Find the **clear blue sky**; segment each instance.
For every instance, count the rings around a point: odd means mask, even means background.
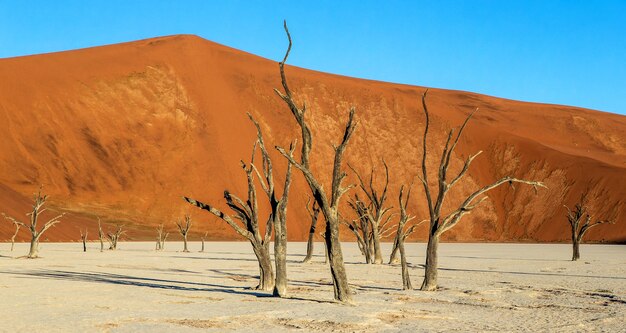
[[[286,44],[281,21],[287,19],[295,42],[290,64],[317,70],[357,77],[418,85],[471,91],[512,99],[580,106],[626,115],[626,1],[554,0],[390,1],[160,1],[109,1],[0,1],[0,58],[65,50],[174,34],[195,34],[213,41],[276,60],[282,57]]]

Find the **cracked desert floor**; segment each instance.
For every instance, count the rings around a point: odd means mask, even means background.
[[[290,331],[377,332],[492,331],[573,332],[586,331],[623,332],[626,319],[626,245],[582,245],[582,260],[570,262],[570,245],[522,244],[440,244],[439,292],[402,291],[399,265],[365,265],[355,243],[343,243],[347,272],[354,294],[354,305],[333,303],[328,267],[323,262],[323,249],[318,242],[313,263],[302,265],[305,243],[289,243],[288,270],[290,299],[280,299],[248,288],[254,286],[258,275],[257,266],[249,244],[242,242],[206,242],[206,251],[199,254],[200,243],[190,243],[191,253],[181,253],[182,243],[168,242],[164,251],[156,252],[152,243],[122,242],[117,251],[99,251],[99,244],[89,243],[85,254],[80,243],[41,243],[41,259],[29,260],[16,258],[27,253],[28,244],[19,243],[11,253],[9,244],[0,244],[0,331],[5,332],[173,332],[239,331],[262,332]],[[407,244],[413,285],[419,287],[423,274],[425,244]],[[384,253],[388,254],[391,246],[385,243]]]

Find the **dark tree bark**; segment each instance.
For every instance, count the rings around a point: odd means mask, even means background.
[[[291,181],[292,165],[288,165],[282,194],[279,198],[275,191],[272,161],[265,146],[260,126],[252,116],[247,114],[257,129],[257,139],[253,146],[251,161],[248,166],[242,161],[242,167],[246,174],[248,187],[248,198],[245,202],[228,191],[224,191],[224,196],[230,209],[236,214],[232,217],[225,214],[216,208],[188,197],[183,197],[187,202],[209,212],[223,220],[240,235],[250,241],[259,264],[260,278],[258,289],[267,291],[272,290],[275,296],[285,297],[287,293],[287,278],[286,259],[287,237],[286,218],[288,197]],[[271,209],[271,213],[266,222],[265,235],[261,236],[259,221],[256,188],[254,182],[254,173],[258,176],[261,187],[268,197]],[[275,229],[275,261],[277,274],[275,278],[272,268],[269,247],[270,239],[273,229]],[[254,163],[257,144],[261,150],[262,160],[262,167],[260,172]],[[289,156],[293,157],[293,153],[295,149],[295,143],[292,143]],[[237,224],[234,219],[241,221],[242,225]]]
[[[315,200],[311,206],[311,198],[309,197],[307,201],[306,208],[311,218],[311,223],[307,243],[307,250],[305,258],[303,259],[303,263],[308,263],[311,261],[314,249],[314,238],[319,215],[320,209]]]
[[[580,245],[584,236],[587,232],[590,229],[603,224],[614,224],[616,219],[614,216],[616,215],[621,203],[619,202],[613,205],[613,210],[611,214],[613,217],[594,221],[594,217],[589,212],[588,207],[589,203],[590,187],[589,185],[581,195],[580,199],[574,206],[573,210],[566,206],[565,207],[567,211],[567,218],[571,228],[571,235],[573,251],[572,254],[572,261],[577,261],[580,257]]]
[[[429,237],[427,245],[426,256],[424,279],[420,290],[428,291],[432,291],[437,288],[438,272],[438,253],[439,237],[437,234],[436,229],[429,229]]]
[[[288,197],[290,188],[292,171],[292,165],[288,163],[282,195],[279,198],[275,191],[272,161],[265,145],[260,126],[256,120],[248,113],[248,116],[255,126],[257,130],[257,140],[262,156],[262,175],[253,163],[251,165],[256,172],[263,191],[267,194],[271,209],[271,214],[270,218],[274,228],[274,252],[276,273],[273,294],[274,296],[283,297],[287,297],[287,269],[286,262],[287,240],[287,227],[286,220]],[[295,149],[295,143],[291,143],[289,155],[292,156]]]
[[[83,251],[86,252],[87,250],[86,243],[87,241],[88,231],[86,228],[84,234],[82,230],[79,230],[80,232],[82,242],[83,246]]]
[[[374,252],[372,229],[371,223],[367,216],[368,214],[368,208],[366,207],[364,202],[359,199],[358,195],[355,194],[354,199],[349,201],[349,205],[356,213],[357,217],[350,222],[343,220],[340,221],[350,229],[355,236],[361,252],[364,256],[367,264],[373,263]]]
[[[470,194],[463,202],[459,204],[458,208],[447,214],[442,214],[441,210],[443,206],[446,195],[452,186],[456,184],[467,172],[472,162],[482,151],[471,156],[466,159],[462,168],[450,181],[448,177],[448,170],[453,153],[465,127],[472,116],[473,112],[468,115],[453,140],[454,129],[449,131],[443,150],[438,170],[437,185],[438,189],[435,193],[431,192],[426,164],[427,154],[427,136],[430,122],[426,101],[427,89],[422,96],[422,104],[426,122],[423,137],[422,174],[420,179],[424,188],[429,211],[429,239],[427,247],[425,271],[425,276],[420,290],[431,291],[437,289],[437,273],[438,263],[437,252],[440,236],[459,222],[463,216],[469,213],[488,197],[482,195],[504,184],[518,183],[532,185],[537,192],[537,187],[546,187],[543,183],[514,178],[509,176],[504,177]]]
[[[178,228],[179,232],[183,238],[184,247],[183,252],[189,252],[187,244],[188,233],[190,228],[192,224],[191,218],[189,215],[185,215],[184,218],[184,223],[179,220],[176,224]]]
[[[359,200],[358,196],[355,196],[355,201],[351,206],[356,212],[358,217],[368,224],[371,231],[371,237],[369,237],[368,247],[373,254],[373,264],[382,264],[383,260],[380,244],[382,229],[385,223],[384,219],[387,218],[387,223],[392,215],[389,214],[392,207],[385,207],[385,202],[387,197],[387,193],[389,181],[389,169],[383,158],[383,163],[385,170],[385,178],[382,190],[378,191],[374,185],[374,175],[375,171],[372,167],[368,184],[366,184],[364,180],[360,175],[353,167],[349,165],[350,169],[355,173],[359,181],[359,186],[362,191],[367,197],[368,203],[363,202]]]
[[[406,209],[410,197],[411,187],[407,190],[406,198],[403,203],[403,196],[404,186],[401,186],[399,197],[400,217],[398,225],[397,234],[398,248],[400,253],[401,261],[402,274],[403,286],[403,290],[409,290],[413,289],[411,284],[410,277],[408,270],[408,266],[404,246],[404,241],[406,232],[404,230],[405,225],[409,220],[413,218],[408,216]]]
[[[324,264],[328,264],[329,258],[328,254],[328,250],[326,246],[324,246],[324,255],[325,261],[324,259]],[[319,235],[323,240],[325,236],[325,229],[324,231],[319,233]]]
[[[31,212],[27,214],[30,218],[30,222],[28,225],[12,217],[8,216],[3,213],[2,214],[6,219],[27,229],[31,232],[31,240],[29,252],[26,258],[37,258],[38,256],[40,237],[51,227],[60,222],[60,218],[66,214],[64,213],[59,215],[46,222],[41,230],[37,230],[37,225],[39,216],[46,208],[42,209],[43,205],[45,204],[48,197],[47,195],[42,195],[41,192],[42,188],[40,187],[38,191],[34,196],[34,204]]]
[[[578,238],[573,238],[573,248],[572,261],[575,261],[579,259],[580,257],[580,240],[576,239]]]
[[[306,104],[301,108],[297,106],[293,98],[292,93],[288,86],[285,73],[285,63],[288,57],[292,45],[291,38],[285,21],[284,27],[289,43],[285,56],[279,64],[282,85],[285,93],[275,89],[275,91],[288,106],[301,130],[302,145],[300,161],[296,161],[292,155],[282,148],[276,147],[281,154],[295,167],[302,172],[326,221],[326,229],[325,238],[329,259],[335,299],[342,302],[350,302],[351,294],[347,279],[339,237],[339,204],[341,196],[347,192],[352,186],[345,187],[341,186],[343,180],[346,176],[341,167],[344,152],[356,126],[354,119],[354,108],[351,109],[341,143],[334,147],[335,155],[333,166],[332,184],[330,195],[327,194],[324,188],[318,181],[310,167],[309,156],[312,146],[312,137],[310,129],[305,120]]]
[[[349,201],[349,205],[356,213],[356,218],[350,221],[341,220],[344,225],[348,226],[349,230],[355,235],[359,249],[365,260],[366,264],[370,264],[373,263],[374,252],[373,248],[371,226],[369,221],[366,216],[366,208],[364,203],[358,199],[358,195],[355,195],[354,200]]]
[[[218,217],[224,221],[240,235],[248,240],[252,246],[254,254],[257,258],[260,273],[259,284],[254,289],[269,291],[274,288],[274,277],[269,250],[269,245],[272,228],[271,221],[266,224],[266,231],[263,237],[260,233],[256,208],[254,208],[254,215],[252,207],[256,207],[256,195],[254,189],[249,190],[249,199],[246,203],[226,190],[224,193],[229,208],[234,211],[236,215],[232,217],[226,214],[214,207],[199,201],[187,197],[183,197],[185,201]],[[238,224],[235,219],[239,220],[243,225]]]
[[[241,165],[246,175],[248,188],[246,202],[227,190],[223,192],[228,206],[233,212],[233,216],[224,213],[220,210],[208,204],[187,197],[183,197],[187,202],[216,216],[224,221],[240,235],[249,241],[257,258],[260,273],[259,284],[255,289],[267,291],[273,290],[275,281],[271,260],[269,248],[270,239],[273,228],[273,215],[269,216],[265,225],[265,232],[262,236],[260,229],[256,187],[254,183],[254,162],[258,140],[253,145],[251,161],[248,166],[241,160]],[[235,222],[237,219],[240,223]]]
[[[425,222],[425,220],[406,228],[408,226],[408,222],[415,218],[414,216],[409,216],[406,210],[410,196],[413,183],[411,184],[406,193],[406,198],[404,198],[404,185],[401,186],[399,194],[400,217],[397,228],[396,237],[398,243],[397,248],[400,255],[400,259],[402,274],[403,286],[403,290],[408,290],[413,289],[410,278],[404,245],[406,239],[416,228],[416,227]]]

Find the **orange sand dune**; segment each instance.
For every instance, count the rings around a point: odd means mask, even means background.
[[[114,224],[125,224],[132,239],[153,239],[155,226],[163,222],[173,233],[175,219],[189,211],[195,219],[195,236],[207,230],[213,239],[236,239],[236,235],[223,223],[181,201],[183,194],[224,207],[223,189],[245,194],[245,178],[239,166],[239,159],[249,160],[255,132],[245,113],[250,111],[262,125],[268,144],[286,146],[298,136],[296,123],[272,89],[280,86],[277,63],[193,36],[180,35],[81,50],[0,60],[0,211],[21,218],[28,211],[32,194],[41,183],[50,197],[50,212],[68,211],[67,219],[48,233],[49,240],[78,240],[78,229],[87,227],[95,238],[95,216],[100,216],[108,229]],[[479,107],[453,160],[453,170],[458,170],[465,155],[483,150],[467,177],[450,195],[451,201],[505,174],[543,181],[550,187],[536,194],[526,187],[504,188],[491,192],[487,201],[445,236],[452,241],[563,241],[569,239],[563,204],[571,204],[590,180],[608,194],[592,203],[596,211],[606,212],[608,200],[626,199],[626,116],[571,107],[518,102],[465,92],[431,89],[428,99],[434,125],[428,146],[439,151],[447,129],[458,125],[469,111]],[[313,167],[328,185],[332,144],[338,142],[349,106],[356,106],[359,126],[347,152],[347,160],[365,174],[373,164],[380,170],[382,157],[391,165],[391,204],[396,206],[399,184],[410,182],[418,172],[424,121],[419,98],[425,88],[350,78],[290,67],[286,71],[299,100],[307,102],[314,138]],[[289,239],[302,240],[307,234],[309,219],[304,207],[308,191],[300,174],[296,174],[289,210]],[[616,224],[589,231],[588,240],[626,242],[626,215],[622,207]],[[427,217],[421,189],[416,187],[410,209],[420,219]],[[285,160],[272,150],[278,181],[284,179]],[[13,230],[11,224],[1,221],[0,240],[8,239]],[[426,229],[422,226],[414,237],[424,239]],[[432,154],[431,167],[439,161]],[[28,238],[24,231],[19,239]]]

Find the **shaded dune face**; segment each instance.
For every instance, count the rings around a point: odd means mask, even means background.
[[[174,232],[174,221],[189,211],[195,221],[190,240],[208,230],[211,239],[238,239],[225,224],[181,201],[182,194],[225,208],[224,188],[245,197],[246,184],[239,160],[249,161],[256,131],[245,115],[249,111],[261,124],[268,147],[286,146],[299,135],[294,119],[272,89],[280,86],[278,63],[191,36],[180,35],[80,50],[0,60],[0,210],[18,218],[26,217],[32,195],[41,183],[50,197],[50,215],[61,210],[69,215],[45,236],[50,240],[79,240],[78,228],[88,228],[96,236],[96,216],[100,216],[106,229],[123,223],[133,239],[154,239],[156,225],[163,223]],[[503,187],[489,193],[488,200],[443,237],[455,241],[564,241],[569,239],[564,204],[572,205],[590,181],[598,198],[591,203],[592,210],[604,214],[612,208],[607,203],[626,198],[626,117],[572,107],[517,102],[465,92],[431,89],[427,98],[432,120],[428,146],[430,150],[428,165],[435,172],[447,129],[458,126],[469,112],[479,107],[452,159],[451,174],[458,171],[467,155],[483,150],[465,178],[450,192],[445,212],[472,191],[506,175],[545,182],[549,189],[536,192],[524,186]],[[312,168],[329,188],[333,144],[338,144],[350,105],[356,107],[359,124],[346,152],[346,161],[365,175],[373,166],[382,171],[381,158],[389,163],[391,176],[389,204],[396,206],[399,186],[413,181],[420,168],[424,119],[419,98],[424,88],[343,77],[287,66],[288,79],[298,101],[308,103],[308,118],[313,134]],[[289,240],[305,240],[310,220],[304,207],[310,189],[296,170],[288,211]],[[626,212],[618,211],[617,224],[591,229],[587,240],[626,242]],[[428,217],[422,188],[415,186],[409,209],[420,220]],[[277,189],[282,187],[287,162],[272,149]],[[11,237],[13,227],[0,222],[0,241]],[[258,188],[263,217],[269,212]],[[426,239],[425,225],[412,237]],[[342,214],[348,218],[354,218],[346,205]],[[17,240],[24,240],[28,234],[22,231]]]

